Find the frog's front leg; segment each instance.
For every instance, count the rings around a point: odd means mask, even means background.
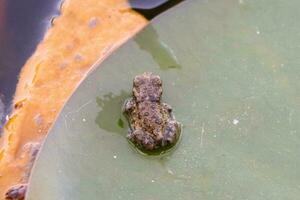
[[[132,98],[128,98],[130,99],[127,99],[123,105],[122,110],[122,111],[124,114],[128,114],[131,113],[134,108],[135,104],[135,100]]]
[[[155,147],[155,142],[153,138],[151,137],[149,133],[145,132],[144,131],[140,129],[134,130],[129,129],[129,134],[128,132],[127,138],[132,142],[138,146],[146,150],[153,150]]]
[[[177,121],[173,120],[169,120],[166,125],[164,131],[162,143],[162,147],[163,146],[171,145],[176,143],[181,133],[181,128],[180,124]]]
[[[172,108],[169,104],[165,103],[162,103],[162,105],[170,114],[172,112]]]
[[[162,103],[163,108],[168,112],[170,119],[175,120],[175,118],[172,112],[172,107],[170,105],[166,103]]]

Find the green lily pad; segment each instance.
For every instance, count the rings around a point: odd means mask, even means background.
[[[300,195],[300,136],[299,132],[300,116],[300,59],[298,55],[300,48],[299,1],[262,0],[215,0],[205,1],[191,0],[183,3],[155,19],[152,24],[114,53],[85,79],[65,106],[50,133],[40,153],[32,174],[27,200],[79,199],[136,200],[183,199],[230,200],[234,199],[267,200],[298,199]],[[172,153],[161,157],[142,156],[129,145],[125,137],[128,126],[121,112],[122,102],[131,95],[132,77],[145,71],[151,71],[160,75],[164,82],[163,100],[173,106],[177,120],[183,124],[182,141]]]

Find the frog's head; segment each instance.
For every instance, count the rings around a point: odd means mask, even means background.
[[[155,75],[150,72],[146,72],[141,75],[136,76],[133,81],[133,95],[136,99],[137,102],[148,101],[159,102],[162,94],[162,81],[158,75]]]

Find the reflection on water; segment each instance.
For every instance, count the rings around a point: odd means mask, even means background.
[[[126,91],[122,90],[118,95],[111,93],[106,94],[100,97],[97,97],[96,102],[100,109],[100,111],[97,116],[95,121],[100,128],[114,133],[122,134],[126,135],[126,131],[125,128],[127,127],[125,122],[123,121],[125,120],[122,113],[122,108],[123,104],[128,97],[130,97],[130,93]]]
[[[157,34],[155,29],[150,25],[144,30],[143,34],[140,35],[134,39],[141,49],[149,53],[157,64],[159,65],[162,70],[181,68],[181,66],[178,62],[178,60],[175,54],[171,48],[166,44],[162,41],[160,41],[158,34]]]
[[[15,90],[19,73],[21,68],[36,48],[36,46],[42,38],[46,30],[50,25],[51,18],[54,16],[59,14],[59,2],[62,0],[42,0],[44,1],[34,0],[19,1],[17,0],[2,0],[0,3],[0,100],[4,103],[5,107],[4,108],[0,105],[0,128],[3,123],[5,116],[10,110],[9,106],[12,100]]]

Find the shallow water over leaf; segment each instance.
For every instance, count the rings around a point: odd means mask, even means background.
[[[126,120],[123,115],[121,111],[121,108],[123,104],[128,97],[130,97],[130,92],[120,91],[120,94],[116,95],[112,94],[114,93],[109,93],[102,96],[96,98],[97,105],[98,105],[100,110],[97,116],[95,121],[101,129],[107,130],[107,131],[115,133],[118,133],[125,136],[124,133],[127,130],[123,128],[128,128],[128,126],[125,127],[125,125],[124,120],[126,123]]]
[[[299,94],[300,84],[300,58],[298,54],[300,46],[299,32],[300,27],[295,25],[300,16],[298,11],[299,3],[295,0],[284,2],[278,0],[260,1],[211,0],[213,1],[188,1],[160,16],[146,29],[113,54],[85,79],[65,107],[48,137],[33,171],[28,200],[69,199],[185,199],[229,200],[234,199],[265,200],[297,199],[300,194],[300,174],[298,169],[300,165],[300,138],[299,134],[300,114]],[[173,106],[177,120],[183,124],[183,135],[180,143],[173,152],[163,157],[149,157],[140,155],[130,146],[125,138],[127,126],[121,114],[122,103],[131,92],[132,77],[145,71],[151,71],[160,75],[164,82],[163,100]],[[154,56],[147,42],[154,39],[163,43],[165,53]],[[170,55],[182,67],[172,68],[161,68],[162,63],[171,63]]]

